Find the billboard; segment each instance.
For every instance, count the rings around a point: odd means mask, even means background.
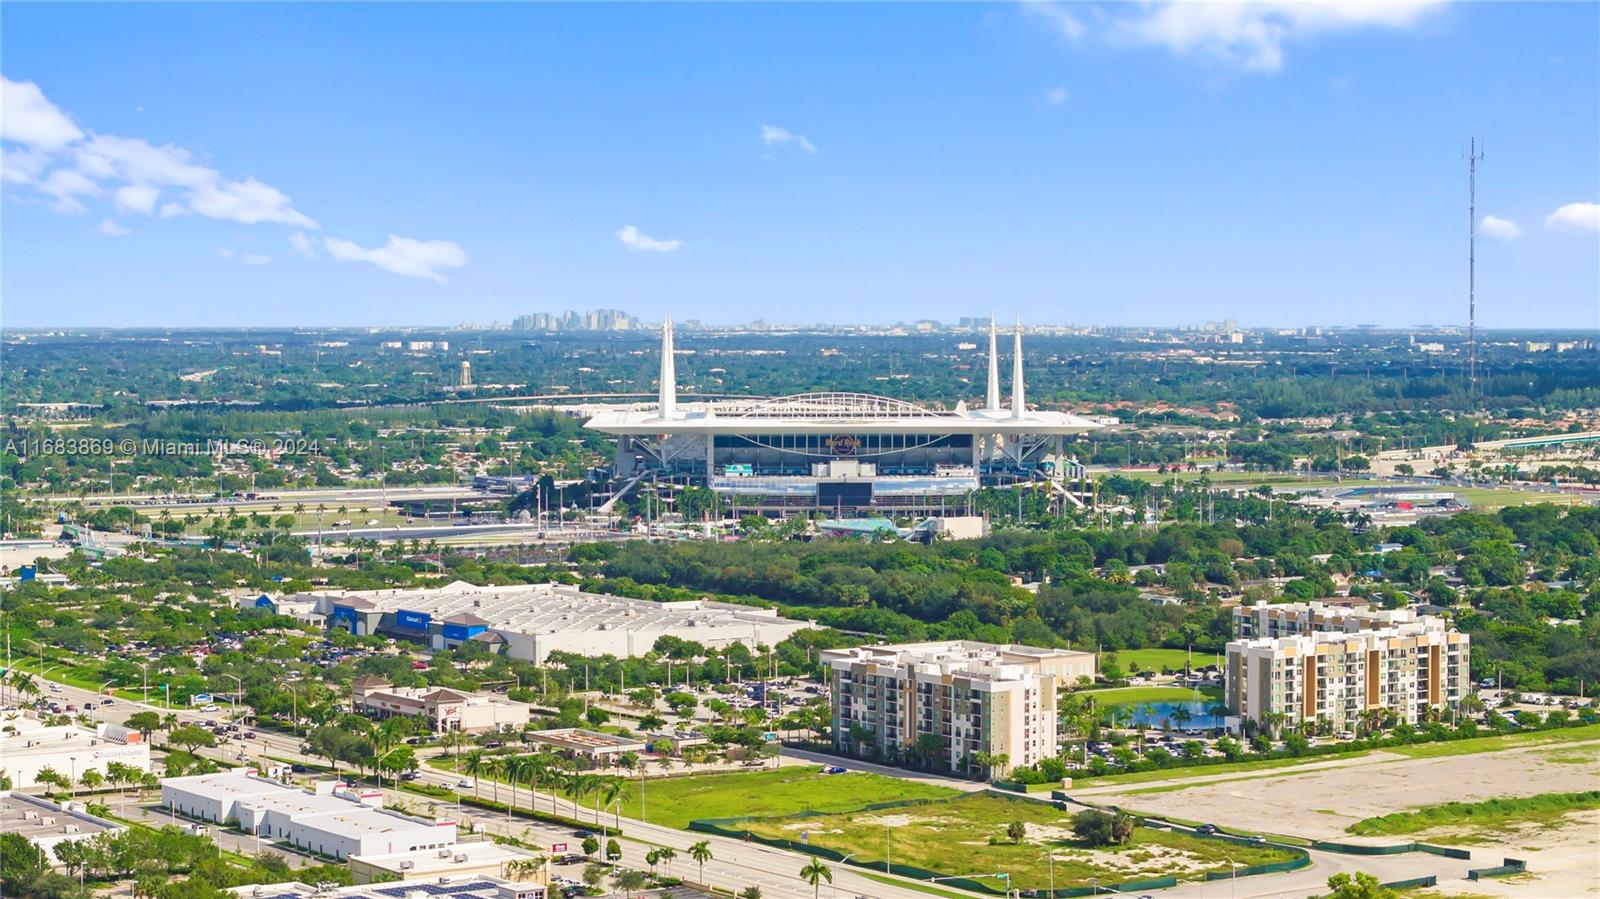
[[[840,507],[859,507],[871,505],[873,496],[873,484],[867,481],[858,482],[820,482],[817,486],[817,497],[818,505],[825,508]]]

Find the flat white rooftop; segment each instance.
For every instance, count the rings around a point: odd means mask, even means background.
[[[459,843],[446,848],[351,856],[349,861],[354,864],[363,864],[402,874],[409,878],[447,876],[454,872],[467,872],[532,857],[536,854],[515,847],[502,845],[489,840],[479,842]]]
[[[624,630],[686,630],[685,639],[693,639],[692,629],[749,625],[792,627],[795,631],[811,627],[810,623],[779,618],[777,611],[704,600],[658,602],[584,592],[574,586],[559,584],[479,586],[459,581],[440,588],[426,589],[359,591],[320,591],[303,595],[320,597],[330,607],[348,605],[364,611],[394,612],[404,610],[429,614],[434,621],[449,623],[450,617],[467,614],[483,621],[489,628],[528,634],[548,634]]]

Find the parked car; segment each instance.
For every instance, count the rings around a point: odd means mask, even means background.
[[[833,775],[846,773],[847,769],[841,766],[828,766],[823,769],[822,773],[829,775]]]

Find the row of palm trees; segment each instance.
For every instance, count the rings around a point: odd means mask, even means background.
[[[43,694],[38,679],[32,674],[13,667],[6,671],[0,679],[0,700],[4,700],[5,692],[10,692],[10,705],[22,706],[29,700],[36,700]],[[1,701],[0,704],[7,704]]]
[[[474,798],[480,798],[479,780],[487,776],[494,787],[494,801],[498,802],[498,788],[502,780],[511,786],[511,796],[506,808],[508,820],[516,804],[518,787],[526,784],[529,794],[529,808],[537,811],[538,793],[542,789],[549,794],[551,814],[559,814],[558,800],[564,792],[571,806],[571,818],[580,819],[580,803],[592,797],[594,822],[600,825],[602,810],[618,802],[627,787],[623,777],[576,770],[573,761],[548,753],[525,755],[494,756],[475,748],[461,758],[461,772],[473,780]],[[620,810],[617,810],[617,826],[620,826]]]

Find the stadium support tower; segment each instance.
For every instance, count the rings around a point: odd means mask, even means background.
[[[673,330],[669,316],[663,326],[658,402],[611,407],[594,415],[585,426],[617,438],[613,476],[624,485],[643,480],[709,488],[731,501],[730,507],[769,514],[818,509],[836,514],[879,513],[917,515],[966,514],[966,500],[977,488],[1035,484],[1076,505],[1086,482],[1081,464],[1064,454],[1065,439],[1100,427],[1096,422],[1070,413],[1027,408],[1025,397],[1021,325],[1015,330],[1011,406],[1002,406],[996,329],[991,321],[985,406],[974,409],[961,402],[949,410],[887,397],[845,392],[811,393],[755,400],[679,402],[675,382]]]

